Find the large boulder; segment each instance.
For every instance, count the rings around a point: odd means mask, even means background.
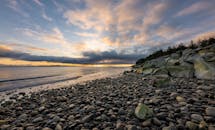
[[[158,57],[160,58],[149,60],[151,61],[146,61],[143,65],[144,68],[156,68],[166,65],[166,59],[165,61],[166,57],[162,56],[164,57]]]
[[[165,66],[163,67],[162,67],[154,69],[153,74],[154,75],[160,76],[163,77],[169,77],[168,72]]]
[[[144,75],[148,75],[153,73],[154,72],[154,68],[143,68],[142,73]]]
[[[195,58],[197,54],[196,54],[195,50],[189,49],[187,49],[183,51],[182,54],[181,60],[185,62],[192,63],[193,63]]]
[[[180,65],[180,63],[179,59],[168,58],[166,59],[167,65]]]
[[[192,66],[167,66],[166,68],[171,76],[174,77],[182,77],[189,78],[193,78],[194,72],[194,70]]]
[[[197,58],[196,58],[194,62],[195,76],[200,79],[215,80],[215,66],[211,65],[210,63],[206,62],[200,57],[199,57]]]

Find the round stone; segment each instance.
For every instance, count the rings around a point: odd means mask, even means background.
[[[192,113],[191,118],[194,122],[200,123],[199,122],[203,121],[203,117],[201,115],[197,114],[193,114]]]
[[[215,118],[215,107],[208,107],[208,109],[207,107],[205,111],[208,116],[214,116]]]

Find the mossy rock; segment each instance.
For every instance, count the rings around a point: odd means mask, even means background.
[[[143,68],[136,68],[136,71],[135,72],[139,74],[142,74],[143,70]]]
[[[149,118],[153,116],[153,111],[147,106],[145,104],[139,103],[135,110],[135,116],[139,119],[140,119],[144,120]]]
[[[160,67],[162,68],[157,68],[153,71],[153,75],[157,75],[158,76],[162,75],[163,76],[168,77],[168,72],[165,67]]]
[[[144,75],[148,75],[153,73],[154,69],[155,68],[144,68],[142,71],[143,76]]]
[[[159,78],[154,82],[154,86],[157,87],[166,87],[170,85],[170,80],[171,82],[170,78]]]
[[[180,77],[193,78],[194,72],[194,71],[193,67],[187,66],[167,66],[167,68],[166,68],[171,76],[176,77]]]
[[[195,60],[194,65],[195,72],[195,76],[200,79],[215,80],[215,66],[212,65],[206,62],[201,58],[199,58]]]

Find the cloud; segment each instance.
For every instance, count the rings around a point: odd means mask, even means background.
[[[8,5],[9,9],[10,7],[11,9],[25,17],[30,17],[28,13],[25,13],[27,12],[23,10],[20,6],[17,0],[9,0],[8,3],[9,1]]]
[[[152,26],[158,24],[162,19],[163,15],[167,8],[168,8],[169,4],[164,2],[148,2],[141,0],[137,0],[133,1],[129,0],[125,0],[118,2],[116,2],[113,0],[108,1],[104,0],[97,0],[93,1],[89,0],[85,0],[86,8],[82,9],[78,9],[74,10],[74,9],[68,10],[64,13],[64,17],[67,19],[67,22],[80,28],[84,30],[89,30],[91,29],[95,31],[99,34],[106,34],[102,39],[104,43],[111,46],[115,45],[117,46],[120,44],[126,45],[130,45],[138,43],[144,43],[148,40],[150,33],[149,31]]]
[[[19,60],[32,61],[45,61],[50,62],[69,63],[102,63],[102,61],[109,60],[110,62],[111,63],[129,63],[134,62],[138,57],[139,59],[140,55],[130,54],[120,54],[113,50],[111,51],[106,51],[98,53],[99,52],[83,52],[83,54],[84,58],[76,58],[64,57],[46,56],[30,55],[32,54],[22,52],[14,51],[1,46],[0,47],[0,57],[4,57],[11,58]],[[116,62],[116,61],[120,61],[121,62]],[[115,62],[111,62],[112,60]],[[105,63],[107,63],[106,61]]]
[[[42,0],[33,0],[36,4],[40,6],[44,6],[44,4],[40,1]]]
[[[47,16],[45,12],[43,12],[42,15],[42,17],[46,20],[50,22],[53,20],[51,17]]]
[[[67,43],[67,42],[64,37],[61,31],[57,28],[53,28],[52,33],[48,34],[45,34],[41,36],[41,38],[44,42],[51,43],[59,43],[57,44],[62,43]]]
[[[55,27],[50,31],[48,32],[44,30],[38,30],[38,31],[27,28],[24,28],[16,29],[25,35],[31,37],[35,39],[40,40],[47,43],[65,44],[69,43],[68,42],[65,38],[63,34],[60,30],[59,28]]]
[[[63,12],[65,9],[64,5],[63,5],[59,3],[55,0],[52,0],[53,3],[56,7],[58,12]]]
[[[197,41],[202,40],[210,38],[215,38],[215,31],[213,32],[207,32],[199,34],[197,34],[197,35],[193,37],[193,41],[195,42],[199,42]]]
[[[31,45],[22,44],[18,43],[10,43],[0,42],[0,46],[3,47],[5,47],[11,50],[13,50],[17,48],[19,48],[23,50],[34,51],[47,51],[47,49],[33,46]]]
[[[13,49],[11,47],[4,45],[0,45],[0,50],[5,51],[11,51]]]
[[[69,10],[64,13],[64,17],[68,20],[68,23],[72,24],[86,30],[87,29],[94,29],[97,31],[102,31],[108,26],[112,19],[111,11],[111,7],[112,1],[102,0],[96,0],[90,1],[92,0],[86,0],[86,8],[82,10],[81,9],[73,10]]]
[[[98,34],[94,33],[80,32],[76,32],[73,34],[75,34],[82,37],[90,37],[94,38],[98,37]]]
[[[181,16],[188,15],[202,11],[208,9],[210,6],[211,8],[211,3],[207,1],[200,1],[198,2],[197,2],[193,4],[188,7],[185,8],[176,14],[176,16]]]

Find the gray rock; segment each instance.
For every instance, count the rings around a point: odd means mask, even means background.
[[[207,94],[205,92],[201,90],[197,90],[196,93],[203,97]]]
[[[157,104],[161,101],[159,98],[154,97],[148,101],[150,102],[148,103]]]
[[[55,130],[63,130],[62,126],[59,124],[57,124],[55,128]]]
[[[44,108],[46,107],[42,106],[37,110],[41,112],[42,111],[46,109]]]
[[[174,126],[170,126],[166,127],[163,127],[162,130],[176,130],[178,129]]]
[[[30,126],[26,127],[26,130],[35,130],[36,129],[35,126]]]
[[[10,130],[24,130],[24,128],[22,127],[14,127]]]
[[[191,117],[191,119],[195,122],[199,123],[199,122],[203,121],[203,117],[200,115],[196,114],[192,114]]]
[[[88,115],[84,117],[83,116],[82,122],[84,123],[88,122],[93,118],[93,114],[89,114],[91,115]]]
[[[56,122],[60,121],[61,118],[58,116],[54,116],[52,120],[52,122]]]
[[[9,130],[11,126],[12,125],[0,125],[0,129],[3,130]]]
[[[54,130],[48,127],[44,127],[46,128],[42,128],[42,130]]]
[[[35,123],[43,121],[43,118],[42,117],[38,117],[36,118],[31,122]]]
[[[209,125],[208,130],[215,130],[215,127],[214,126],[210,126]]]
[[[206,115],[215,117],[215,107],[209,107],[207,109],[206,107],[205,113],[206,111]]]
[[[145,120],[142,124],[142,126],[147,127],[151,126],[152,124],[151,119],[147,119],[149,120]]]
[[[71,109],[75,107],[75,104],[70,104],[69,107]]]
[[[198,124],[194,123],[190,121],[187,121],[186,123],[186,127],[190,130],[197,130],[199,128]]]
[[[116,125],[116,129],[119,130],[124,130],[124,124],[120,121],[118,121]]]
[[[23,114],[19,116],[18,119],[22,121],[23,121],[27,120],[28,116],[27,114]]]
[[[179,94],[175,92],[171,92],[170,97],[174,97],[175,98],[178,94],[179,96]]]
[[[157,125],[158,126],[162,125],[161,124],[160,120],[156,119],[158,118],[153,118],[152,120],[153,124]]]
[[[128,125],[126,126],[127,130],[138,130],[136,126],[132,125]]]

